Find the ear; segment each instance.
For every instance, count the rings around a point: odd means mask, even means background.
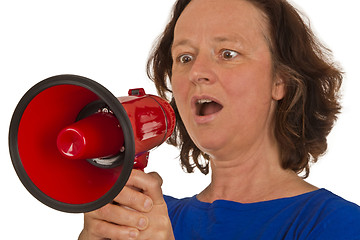
[[[282,78],[276,78],[273,84],[272,93],[272,98],[277,101],[283,99],[285,95],[285,83]]]

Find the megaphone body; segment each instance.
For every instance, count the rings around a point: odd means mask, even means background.
[[[59,75],[44,80],[34,86],[23,96],[15,110],[11,121],[9,133],[9,146],[11,158],[15,169],[20,179],[29,192],[40,201],[52,208],[66,212],[87,212],[99,208],[112,201],[125,185],[133,167],[142,169],[146,166],[149,151],[163,142],[171,135],[175,125],[175,115],[173,110],[167,102],[159,97],[145,93],[143,89],[135,89],[129,90],[129,96],[116,98],[108,90],[98,83],[89,79],[74,75]]]

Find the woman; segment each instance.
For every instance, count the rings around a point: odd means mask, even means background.
[[[147,174],[134,170],[127,185],[114,202],[94,212],[85,214],[85,223],[80,239],[295,239],[360,239],[360,208],[324,189],[319,189],[302,180],[309,175],[309,164],[316,161],[327,148],[326,139],[340,110],[338,94],[342,79],[342,73],[331,60],[328,50],[319,43],[293,7],[283,0],[177,0],[171,20],[167,26],[148,64],[149,75],[154,81],[161,96],[169,96],[178,118],[176,130],[168,142],[181,148],[181,160],[184,168],[190,172],[197,166],[203,173],[208,173],[211,166],[212,181],[208,187],[192,198],[178,199],[161,195],[161,178],[155,173]]]

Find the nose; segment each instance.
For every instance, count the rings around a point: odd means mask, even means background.
[[[198,55],[193,61],[190,72],[189,73],[189,77],[190,81],[197,85],[198,84],[210,84],[216,81],[215,67],[213,61],[210,57],[202,55]]]

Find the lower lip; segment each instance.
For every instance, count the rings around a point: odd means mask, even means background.
[[[213,114],[208,115],[204,116],[195,115],[194,119],[197,124],[206,124],[212,122],[214,120],[221,110],[220,111]]]

